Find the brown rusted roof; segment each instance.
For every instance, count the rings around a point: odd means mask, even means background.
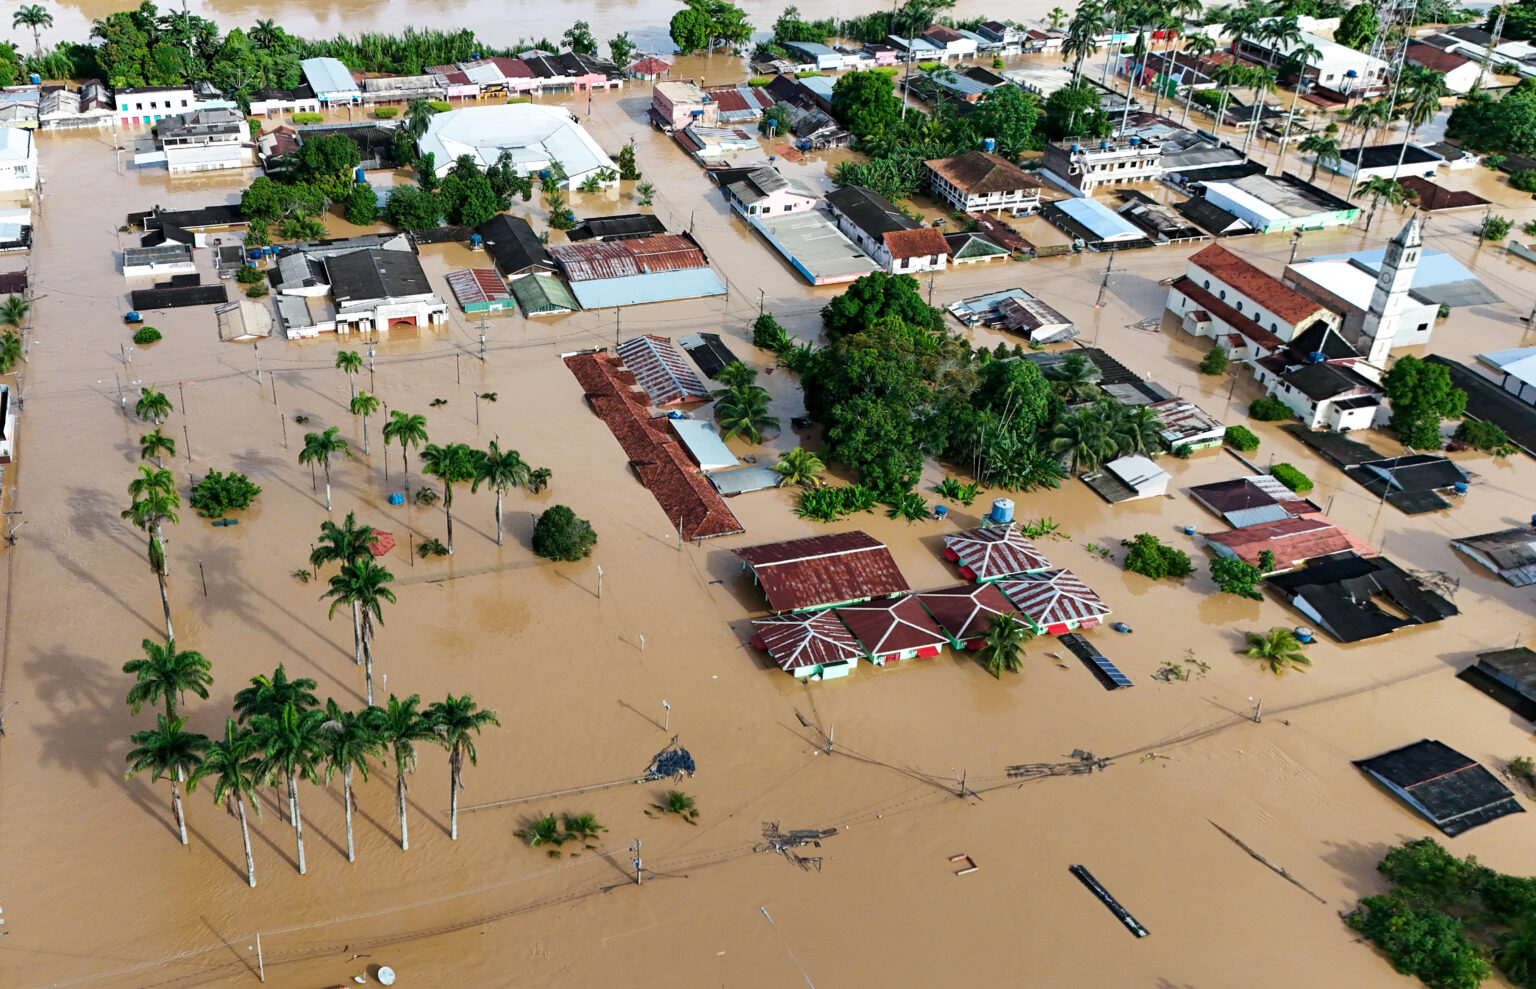
[[[922,35],[929,40],[939,44],[947,44],[956,41],[963,40],[964,36],[957,31],[944,25],[933,25]]]
[[[700,268],[705,267],[707,263],[702,252],[695,243],[680,234],[660,234],[652,236],[619,242],[635,260],[635,264],[642,273]]]
[[[883,236],[884,241],[893,258],[899,259],[947,254],[948,246],[942,234],[936,227],[919,227],[914,229],[887,232]]]
[[[1418,176],[1404,176],[1398,180],[1399,184],[1414,191],[1417,195],[1416,205],[1427,211],[1433,211],[1464,208],[1487,205],[1489,201],[1471,192],[1464,190],[1453,190]]]
[[[956,557],[958,563],[969,570],[976,581],[988,581],[1017,574],[1048,569],[1051,564],[1012,523],[1001,526],[993,526],[969,530],[945,537],[945,548]]]
[[[1000,245],[1012,251],[1025,252],[1032,252],[1036,249],[1033,244],[1019,234],[1010,226],[996,217],[979,213],[967,213],[967,218],[975,221],[977,230]]]
[[[580,281],[631,276],[638,274],[708,267],[707,261],[697,244],[682,235],[663,234],[654,236],[621,241],[586,242],[552,247],[549,252],[563,265],[569,281]]]
[[[1212,244],[1191,257],[1190,262],[1228,285],[1271,313],[1294,324],[1324,308],[1219,244]]]
[[[854,531],[741,548],[733,551],[755,574],[773,611],[793,611],[873,598],[907,591],[909,586],[886,547],[865,533]]]
[[[1440,74],[1445,74],[1466,64],[1472,60],[1453,52],[1441,49],[1423,42],[1410,40],[1404,57],[1406,61],[1432,70]]]
[[[654,75],[670,71],[672,65],[652,56],[644,58],[629,65],[626,70],[639,74]]]
[[[1041,187],[1040,181],[997,154],[976,150],[954,157],[925,161],[927,167],[966,193],[975,195]]]
[[[1313,513],[1300,517],[1292,517],[1206,535],[1207,541],[1220,545],[1250,565],[1258,566],[1261,552],[1268,550],[1274,554],[1275,562],[1274,570],[1288,570],[1305,561],[1339,552],[1352,552],[1361,557],[1375,556],[1377,551],[1320,513]]]
[[[772,615],[753,621],[754,629],[753,644],[765,649],[779,666],[788,672],[807,667],[840,664],[856,664],[863,652],[859,644],[833,611],[827,610],[806,614]]]
[[[909,651],[936,649],[948,643],[947,636],[918,601],[910,596],[852,605],[833,609],[869,655],[878,661],[882,657]]]
[[[990,628],[993,616],[1001,614],[1017,614],[1018,610],[993,583],[959,585],[913,595],[954,641],[961,644],[983,637]]]

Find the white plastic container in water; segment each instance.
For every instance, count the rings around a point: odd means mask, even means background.
[[[997,524],[1006,524],[1012,522],[1014,517],[1014,502],[1007,498],[999,498],[994,501],[990,515],[991,521]]]

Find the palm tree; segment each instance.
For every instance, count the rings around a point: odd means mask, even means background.
[[[20,27],[28,27],[34,35],[35,50],[37,57],[41,58],[42,53],[39,34],[41,28],[47,28],[52,26],[54,22],[53,16],[41,4],[27,4],[19,8],[13,15],[13,28]]]
[[[1297,101],[1303,90],[1307,85],[1305,77],[1308,66],[1315,61],[1321,61],[1321,51],[1309,41],[1304,40],[1298,33],[1295,47],[1290,50],[1286,56],[1285,69],[1293,69],[1293,95],[1287,115],[1277,160],[1277,174],[1282,174],[1284,170],[1284,161],[1288,148],[1289,133],[1295,118]]]
[[[1097,37],[1109,27],[1109,21],[1103,6],[1093,0],[1087,0],[1077,7],[1069,24],[1066,38],[1062,46],[1063,57],[1073,59],[1073,86],[1079,81],[1083,60],[1098,51]]]
[[[474,451],[467,444],[456,443],[444,445],[429,444],[421,451],[422,473],[439,478],[443,485],[443,500],[447,524],[447,549],[450,556],[453,551],[453,531],[452,522],[453,488],[454,483],[473,482],[477,473],[477,458]]]
[[[402,448],[402,461],[405,475],[404,479],[405,493],[408,500],[410,495],[407,445],[418,448],[428,440],[425,417],[420,414],[408,414],[399,410],[392,410],[388,421],[383,426],[381,430],[386,447],[393,440],[398,440]]]
[[[763,430],[777,430],[780,424],[779,419],[769,414],[770,397],[766,390],[756,386],[748,386],[741,388],[734,388],[716,401],[714,411],[715,417],[722,429],[722,437],[727,440],[740,435],[753,444],[762,442]]]
[[[145,702],[156,703],[164,700],[167,717],[175,718],[177,705],[189,690],[204,700],[209,696],[208,687],[212,684],[211,665],[201,653],[190,650],[177,652],[174,640],[169,640],[162,646],[145,637],[140,644],[146,657],[133,659],[124,664],[122,672],[134,675],[136,679],[125,699],[136,716]]]
[[[278,43],[280,36],[280,30],[271,19],[258,19],[249,33],[249,40],[258,48],[266,49],[274,47]]]
[[[157,427],[153,432],[141,436],[140,441],[141,459],[155,458],[158,467],[163,468],[163,455],[175,456],[176,446],[173,438],[164,435],[161,429]]]
[[[302,779],[318,785],[325,741],[321,726],[326,718],[325,712],[313,708],[303,709],[291,702],[283,705],[277,715],[257,715],[250,721],[264,754],[258,765],[258,776],[272,784],[280,776],[285,780],[290,810],[290,822],[296,833],[298,873],[302,875],[306,873],[301,811],[299,806],[297,782]]]
[[[317,707],[318,701],[312,691],[318,686],[315,680],[302,677],[289,681],[283,664],[279,664],[271,676],[258,675],[251,678],[249,687],[243,688],[235,694],[233,708],[240,723],[245,724],[260,716],[274,716],[280,713],[285,706],[292,705],[301,710]]]
[[[475,476],[471,489],[472,493],[477,491],[483,481],[495,490],[496,542],[498,546],[503,545],[503,530],[502,507],[504,494],[514,487],[523,487],[530,481],[531,469],[516,450],[501,451],[497,440],[493,438],[485,452],[477,454]]]
[[[1235,61],[1220,64],[1211,71],[1211,78],[1221,86],[1221,98],[1214,116],[1213,132],[1224,124],[1226,110],[1231,98],[1232,89],[1243,84],[1249,77],[1249,67]]]
[[[121,516],[146,533],[148,562],[156,577],[162,601],[168,640],[174,640],[174,634],[168,600],[168,564],[163,535],[163,523],[180,524],[176,510],[180,505],[179,495],[174,488],[170,472],[166,470],[152,470],[147,466],[140,466],[141,475],[129,484],[128,490],[132,499],[130,506],[121,512]]]
[[[226,738],[221,741],[211,741],[202,762],[192,774],[188,782],[188,793],[192,792],[201,780],[210,776],[214,778],[213,800],[228,809],[233,805],[240,823],[249,884],[252,889],[257,886],[245,806],[249,802],[259,817],[261,804],[255,797],[259,760],[256,756],[259,746],[254,732],[238,726],[233,718],[226,717]]]
[[[332,510],[331,483],[329,472],[329,463],[331,456],[339,454],[351,458],[349,443],[338,436],[339,427],[331,426],[322,433],[306,433],[304,440],[304,447],[297,458],[300,465],[318,462],[323,466],[326,480],[326,507],[328,512]]]
[[[471,765],[478,764],[474,738],[486,724],[501,726],[496,713],[490,710],[478,710],[476,702],[467,694],[456,698],[450,693],[444,701],[434,703],[424,713],[438,742],[448,751],[451,777],[450,812],[450,836],[453,841],[457,838],[458,793],[463,789],[462,770],[466,756]]]
[[[416,99],[411,101],[406,110],[405,117],[407,132],[413,140],[420,140],[426,133],[430,126],[432,118],[436,112],[426,99]]]
[[[682,791],[673,790],[666,792],[666,804],[656,804],[652,806],[666,814],[677,814],[681,819],[690,824],[696,824],[699,813],[695,798]]]
[[[1217,46],[1215,40],[1205,33],[1196,33],[1184,38],[1183,52],[1197,57],[1210,54],[1216,50]],[[1182,126],[1187,120],[1195,90],[1193,86],[1185,86],[1185,105],[1183,114],[1180,122]]]
[[[1232,39],[1230,51],[1235,55],[1239,54],[1242,42],[1249,36],[1255,34],[1257,28],[1270,16],[1268,5],[1250,1],[1229,9],[1226,20],[1222,26],[1222,32]]]
[[[1312,661],[1301,651],[1302,645],[1292,630],[1282,627],[1272,627],[1266,636],[1252,631],[1244,633],[1248,648],[1237,650],[1240,655],[1259,660],[1274,674],[1279,675],[1289,669],[1303,670]]]
[[[1312,153],[1314,157],[1308,182],[1314,182],[1320,165],[1338,163],[1341,158],[1341,146],[1334,134],[1337,134],[1336,125],[1329,124],[1331,131],[1327,131],[1311,134],[1298,144],[1298,149],[1304,153]]]
[[[325,719],[321,725],[326,781],[330,780],[339,769],[343,778],[348,862],[356,861],[352,818],[356,803],[352,783],[354,771],[358,772],[365,783],[368,777],[369,759],[381,756],[383,746],[365,714],[343,710],[333,699],[327,699]]]
[[[393,581],[393,575],[368,555],[342,563],[340,572],[330,578],[330,588],[321,598],[334,598],[328,615],[333,618],[336,608],[345,602],[353,608],[354,616],[355,648],[362,658],[365,674],[366,701],[369,707],[373,707],[372,661],[371,642],[374,632],[374,623],[383,624],[382,603],[386,601],[392,604],[396,602],[396,594],[384,585]]]
[[[1510,929],[1500,933],[1495,937],[1496,945],[1494,960],[1503,975],[1514,985],[1528,986],[1536,982],[1536,920],[1527,914],[1518,918]]]
[[[609,830],[598,822],[594,814],[590,813],[583,813],[578,815],[562,814],[562,824],[566,832],[575,839],[583,842],[587,848],[593,847],[592,843],[600,833]]]
[[[1442,108],[1442,100],[1452,94],[1446,85],[1443,73],[1435,72],[1422,66],[1404,65],[1399,82],[1400,92],[1400,106],[1406,122],[1406,135],[1400,151],[1397,171],[1400,175],[1407,146],[1412,140],[1413,134],[1419,127],[1432,121]]]
[[[417,758],[416,742],[435,742],[439,739],[431,723],[418,709],[420,697],[414,694],[403,701],[391,694],[386,707],[369,709],[369,724],[377,732],[382,743],[389,747],[394,760],[397,776],[397,809],[399,817],[402,850],[408,850],[408,828],[406,812],[407,773],[414,772]]]
[[[1380,201],[1385,200],[1390,206],[1400,206],[1416,197],[1416,193],[1395,180],[1381,176],[1370,176],[1358,189],[1357,196],[1369,196],[1371,200],[1371,207],[1368,213],[1365,232],[1369,232]]]
[[[573,836],[560,833],[560,823],[553,813],[543,817],[534,819],[527,828],[521,828],[514,832],[515,836],[527,842],[530,847],[550,846],[545,850],[549,858],[558,858],[561,854],[558,848]]]
[[[1084,354],[1074,353],[1059,363],[1049,367],[1046,374],[1058,395],[1070,405],[1094,398],[1100,391],[1097,381],[1102,374]]]
[[[202,755],[209,746],[209,740],[203,735],[184,731],[185,719],[158,715],[156,728],[135,733],[129,738],[134,746],[126,756],[129,769],[125,778],[131,778],[140,771],[150,770],[152,783],[166,777],[171,780],[173,806],[181,844],[188,845],[188,839],[179,786],[200,766]]]
[[[335,359],[335,367],[346,374],[351,398],[356,397],[355,375],[359,373],[363,364],[362,356],[355,350],[343,350],[338,352]]]
[[[1052,427],[1049,448],[1055,454],[1069,454],[1071,474],[1076,474],[1081,470],[1092,470],[1114,456],[1117,448],[1102,406],[1095,404],[1078,409]]]
[[[1052,28],[1057,29],[1068,20],[1068,16],[1062,8],[1058,6],[1048,12],[1047,18]]]
[[[23,357],[23,350],[19,334],[14,330],[7,330],[0,334],[0,374],[8,374]]]
[[[0,304],[0,322],[19,328],[25,321],[30,312],[30,303],[25,297],[11,292]]]
[[[1110,403],[1105,410],[1105,417],[1110,422],[1117,453],[1122,455],[1131,454],[1148,454],[1159,449],[1161,441],[1161,434],[1156,412],[1147,406],[1133,406]]]
[[[820,475],[825,469],[824,463],[812,452],[801,447],[781,453],[773,469],[779,476],[779,487],[791,485],[813,487],[820,485]]]
[[[1012,613],[1002,613],[993,615],[978,656],[988,672],[1000,679],[1003,671],[1016,672],[1022,670],[1022,647],[1036,636],[1033,626]]]
[[[1270,51],[1265,53],[1264,58],[1266,66],[1273,66],[1278,59],[1271,58],[1271,53],[1277,54],[1286,49],[1287,58],[1293,54],[1292,47],[1301,44],[1303,35],[1299,27],[1298,19],[1294,16],[1269,17],[1254,28],[1254,36],[1265,42]]]
[[[319,566],[333,561],[343,563],[369,556],[369,547],[377,542],[378,536],[371,527],[357,524],[354,512],[349,512],[340,526],[329,520],[322,522],[318,545],[314,546],[309,559],[310,565],[318,571]],[[359,608],[355,600],[352,604],[355,648],[354,663],[359,666],[363,663]]]
[[[364,443],[364,455],[369,455],[370,447],[367,423],[369,416],[377,413],[380,406],[380,401],[377,397],[366,392],[361,392],[352,397],[349,410],[355,415],[361,416],[363,429]]]
[[[168,397],[152,386],[148,386],[141,389],[141,396],[136,403],[135,413],[140,419],[153,421],[158,426],[174,410]]]
[[[1262,120],[1266,106],[1264,98],[1265,94],[1274,92],[1276,84],[1276,73],[1270,69],[1255,67],[1247,73],[1246,85],[1254,91],[1254,102],[1251,108],[1251,117],[1247,134],[1242,149],[1242,154],[1246,157],[1249,146]]]
[[[1346,198],[1353,198],[1361,170],[1359,166],[1363,159],[1363,153],[1372,130],[1387,124],[1391,118],[1393,112],[1389,101],[1383,99],[1373,101],[1363,102],[1350,109],[1347,119],[1350,124],[1358,128],[1361,137],[1354,170]]]
[[[739,361],[735,361],[720,370],[715,376],[715,380],[719,381],[725,388],[714,393],[715,397],[720,397],[726,390],[739,387],[746,387],[754,384],[757,376],[757,370],[753,367],[746,365]]]

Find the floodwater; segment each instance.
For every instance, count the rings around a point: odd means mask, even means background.
[[[808,288],[726,210],[696,166],[644,123],[644,87],[594,99],[590,129],[612,151],[631,137],[669,228],[691,227],[730,285],[729,297],[529,322],[515,315],[384,340],[364,382],[393,408],[426,413],[434,442],[499,440],[554,472],[549,491],[506,500],[506,547],[495,547],[492,496],[458,492],[454,557],[412,561],[407,547],[445,531],[441,508],[390,507],[385,495],[401,486],[398,450],[363,454],[332,341],[220,344],[206,308],[153,314],[166,339],[124,359],[118,224],[129,210],[234,201],[248,174],[173,180],[154,170],[116,171],[109,135],[39,135],[47,192],[30,266],[35,294],[17,461],[5,475],[6,509],[23,512],[17,545],[3,551],[5,736],[0,741],[0,985],[251,985],[261,966],[272,985],[328,987],[389,964],[404,985],[929,986],[963,977],[969,985],[1204,987],[1404,984],[1337,916],[1380,887],[1373,866],[1387,847],[1430,827],[1359,774],[1349,761],[1430,736],[1493,766],[1530,751],[1529,727],[1451,675],[1476,652],[1530,637],[1529,596],[1467,566],[1446,540],[1527,520],[1536,463],[1464,456],[1478,483],[1449,511],[1408,520],[1263,423],[1260,452],[1300,466],[1336,519],[1407,567],[1448,573],[1463,616],[1359,646],[1314,645],[1312,671],[1275,678],[1232,654],[1244,631],[1298,622],[1281,604],[1218,596],[1206,576],[1153,585],[1094,552],[1146,530],[1182,546],[1181,525],[1216,526],[1183,495],[1109,508],[1077,483],[1017,498],[1021,517],[1055,519],[1069,537],[1041,548],[1094,586],[1135,633],[1091,637],[1138,685],[1111,694],[1048,641],[1029,646],[1025,672],[997,681],[955,654],[820,684],[798,684],[744,644],[763,604],[729,551],[741,545],[859,527],[888,543],[914,588],[953,584],[939,535],[977,522],[989,496],[945,522],[909,525],[872,514],[826,528],[793,517],[790,492],[758,492],[732,501],[747,534],[682,547],[557,355],[635,333],[723,332],[738,355],[766,366],[745,337],[761,303],[808,339],[832,290]],[[281,662],[348,706],[363,703],[346,620],[327,621],[319,585],[296,580],[326,509],[295,459],[302,431],[338,424],[359,454],[333,466],[336,508],[395,534],[396,593],[375,646],[381,692],[469,695],[501,714],[466,773],[460,840],[447,838],[447,757],[429,748],[410,781],[411,851],[398,849],[390,771],[359,781],[358,863],[345,862],[340,785],[300,787],[310,875],[296,875],[292,834],[272,793],[252,827],[259,888],[246,888],[238,825],[200,789],[186,801],[191,847],[177,844],[167,786],[121,776],[128,735],[154,720],[128,714],[121,666],[162,623],[141,537],[118,518],[144,427],[119,409],[118,385],[155,384],[173,398],[177,480],[215,468],[246,471],[264,490],[239,526],[215,529],[187,510],[168,536],[178,642],[214,663],[213,696],[186,704],[193,729],[217,735],[237,687]],[[967,268],[934,279],[936,304],[1015,284],[1039,293],[1131,368],[1238,422],[1252,387],[1194,374],[1201,349],[1174,330],[1144,329],[1191,248],[1127,252],[1108,271],[1102,255]],[[1435,349],[1455,357],[1523,343],[1533,272],[1470,233],[1480,213],[1435,216],[1427,242],[1469,263],[1509,304],[1458,310],[1436,335]],[[697,827],[645,813],[666,788],[629,785],[509,804],[503,802],[637,775],[675,733],[696,757]],[[590,561],[551,566],[527,549],[534,514],[560,502],[592,521],[601,539]],[[1499,870],[1536,875],[1532,817],[1505,818],[1449,843]],[[584,812],[608,827],[594,849],[550,858],[512,834],[537,814]],[[818,872],[752,850],[765,823],[834,829]],[[1006,766],[1064,761],[1075,748],[1113,760],[1102,773],[1011,784]],[[1152,934],[1136,942],[1066,871],[1085,864]],[[1245,472],[1225,452],[1167,461],[1176,489]],[[1374,230],[1307,234],[1304,251],[1322,253],[1381,245],[1400,216]],[[1462,175],[1521,224],[1536,211],[1479,173]],[[801,409],[795,380],[785,371],[763,378],[784,421]],[[1277,272],[1291,244],[1273,236],[1231,244]],[[1205,678],[1164,685],[1150,674],[1189,655],[1211,666]],[[473,260],[461,246],[423,250],[431,277]],[[1226,829],[1306,887],[1300,890],[1247,855],[1214,826]],[[762,447],[732,446],[766,461],[801,439],[788,430]],[[825,189],[824,162],[811,159],[791,173]],[[638,839],[648,880],[634,886],[627,845]],[[576,211],[631,209],[627,189]],[[980,869],[958,878],[949,857],[964,852]]]

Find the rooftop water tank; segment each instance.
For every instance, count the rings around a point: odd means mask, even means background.
[[[1307,357],[1308,362],[1312,364],[1318,364],[1326,362],[1326,356],[1323,352],[1317,351],[1309,353]]]
[[[1107,140],[1100,140],[1099,146],[1101,150],[1108,150],[1110,147],[1110,142]]]
[[[1131,145],[1134,147],[1140,145],[1141,139],[1137,136],[1132,136],[1129,140]]]
[[[1014,502],[1007,498],[999,498],[994,501],[989,517],[992,522],[999,524],[1012,523],[1014,515]]]
[[[1071,153],[1075,154],[1079,153],[1081,149],[1080,145],[1073,143],[1070,148]]]
[[[362,184],[366,181],[364,167],[359,166],[354,169],[354,175],[355,183]]]
[[[989,153],[994,152],[996,148],[996,142],[994,138],[989,137],[983,139],[982,144],[983,150]]]
[[[483,249],[483,239],[481,235],[477,233],[471,234],[470,243],[471,251],[478,251]]]

